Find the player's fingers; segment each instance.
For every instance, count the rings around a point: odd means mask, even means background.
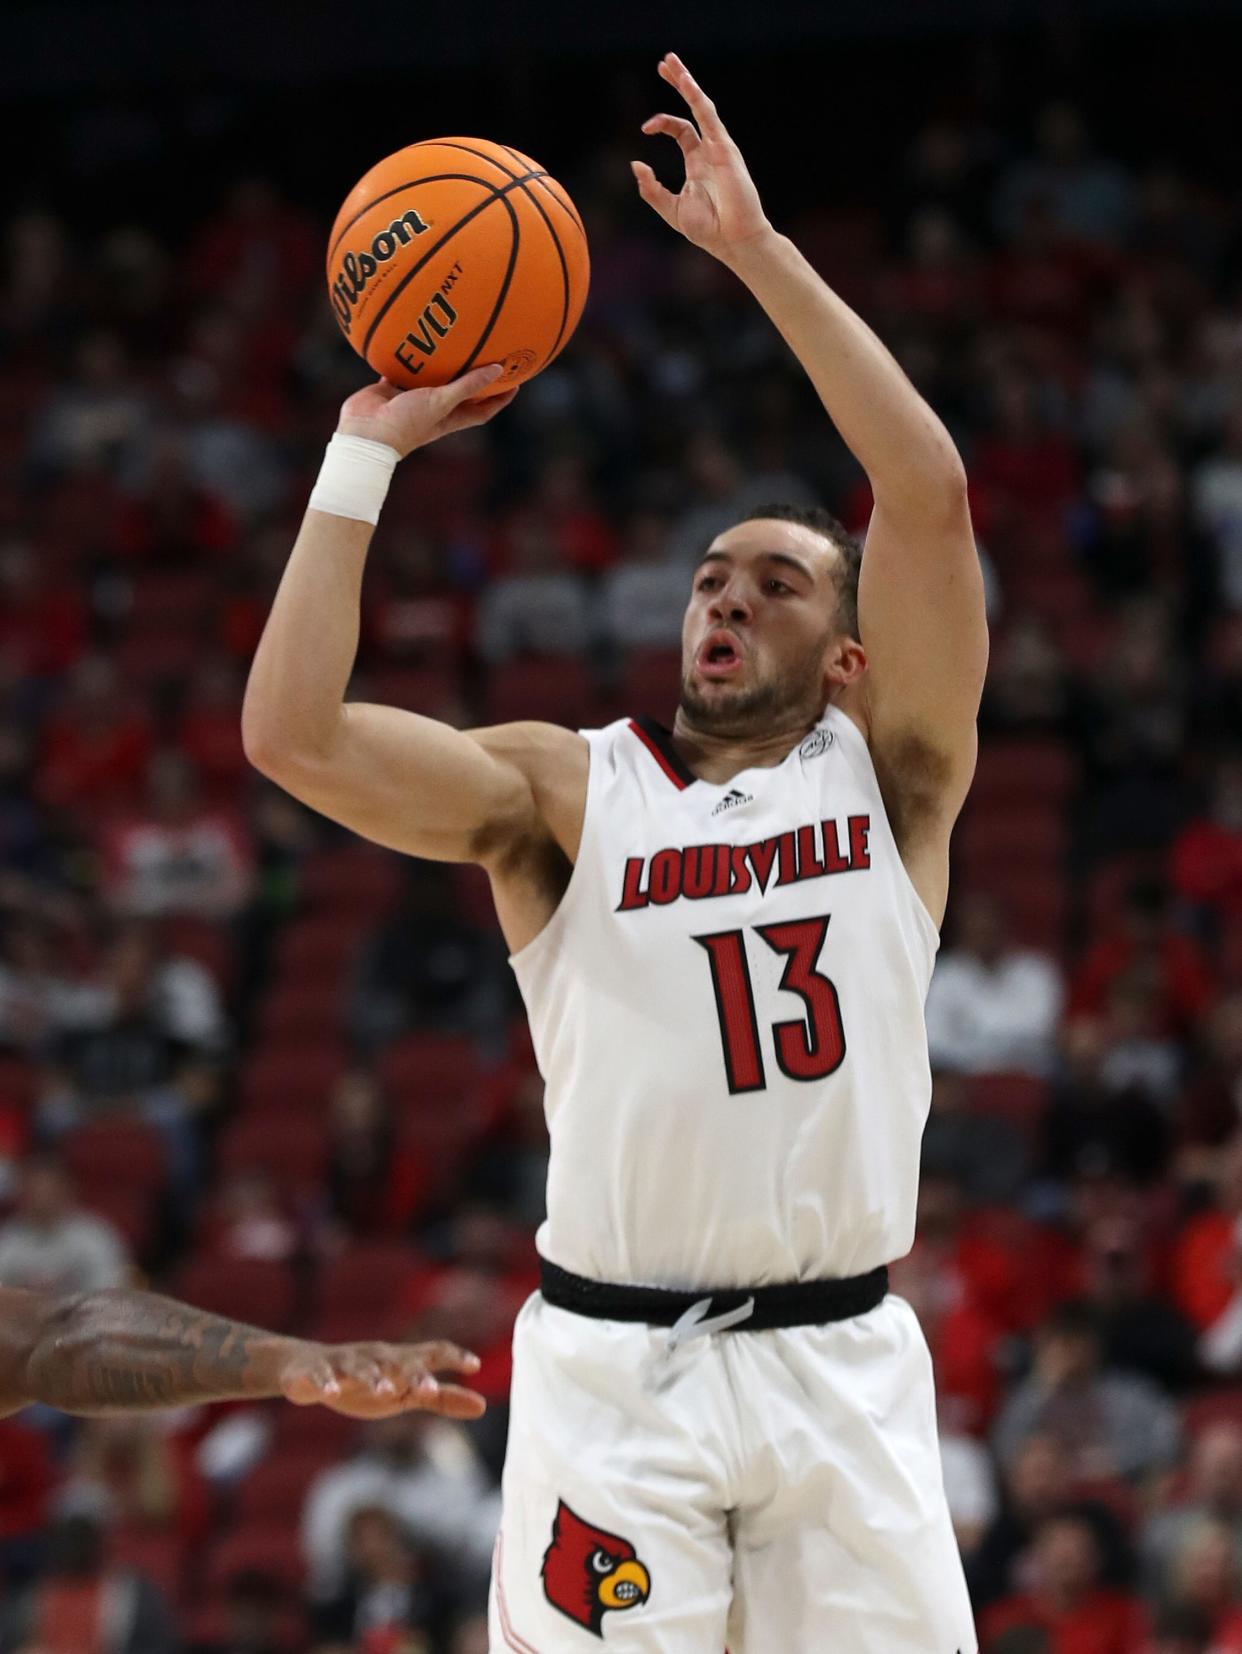
[[[486,1411],[486,1402],[481,1395],[464,1387],[451,1384],[440,1384],[433,1390],[425,1389],[421,1386],[410,1393],[410,1401],[414,1406],[452,1418],[467,1419],[480,1417]]]
[[[700,146],[701,138],[693,123],[686,119],[665,114],[659,114],[644,122],[641,129],[647,135],[663,134],[673,137],[687,158]]]
[[[426,1372],[448,1372],[471,1373],[479,1371],[481,1363],[478,1355],[451,1341],[442,1339],[429,1341],[410,1347],[409,1354]]]
[[[284,1386],[284,1394],[291,1403],[304,1406],[334,1401],[341,1395],[341,1386],[330,1361],[325,1359],[296,1373]]]
[[[441,434],[450,434],[456,431],[485,424],[511,404],[518,394],[519,386],[505,392],[457,407],[444,422]]]
[[[728,134],[717,112],[715,104],[700,87],[676,53],[667,53],[659,67],[660,74],[674,86],[685,99],[693,114],[703,138],[728,139]]]
[[[438,389],[438,396],[446,413],[477,396],[502,375],[504,370],[500,363],[491,363],[473,369]]]
[[[676,211],[675,203],[676,197],[657,180],[650,166],[641,161],[631,161],[631,167],[641,196],[668,224],[674,224]]]

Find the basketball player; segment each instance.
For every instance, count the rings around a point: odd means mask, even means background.
[[[478,369],[448,387],[399,394],[383,381],[346,402],[252,669],[243,719],[247,750],[258,767],[310,805],[383,845],[487,868],[546,1083],[551,1153],[541,1287],[518,1316],[502,1525],[492,1582],[491,1649],[525,1654],[609,1648],[637,1654],[889,1654],[969,1654],[978,1646],[941,1483],[930,1358],[910,1307],[886,1291],[886,1265],[912,1244],[920,1138],[931,1092],[922,1010],[946,900],[949,834],[971,781],[988,641],[963,468],[949,435],[875,337],[768,222],[737,148],[683,63],[670,54],[659,69],[695,117],[656,115],[643,130],[673,136],[685,157],[686,184],[673,195],[636,161],[638,190],[663,220],[736,273],[785,337],[872,483],[875,503],[864,554],[828,515],[775,507],[730,527],[705,548],[686,607],[680,705],[672,733],[641,719],[577,733],[532,722],[460,733],[421,715],[343,700],[356,648],[362,568],[389,474],[401,455],[504,407],[474,400],[500,369]]]
[[[477,1418],[484,1410],[483,1398],[466,1388],[437,1380],[436,1372],[476,1372],[479,1358],[447,1342],[414,1344],[358,1343],[331,1346],[272,1334],[148,1292],[113,1288],[69,1298],[0,1286],[0,1416],[38,1402],[73,1414],[98,1415],[235,1399],[285,1398],[299,1405],[321,1404],[352,1417],[370,1419],[419,1408],[458,1418]]]

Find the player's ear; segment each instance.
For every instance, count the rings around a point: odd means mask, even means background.
[[[844,687],[861,677],[867,666],[865,651],[859,641],[844,634],[833,639],[825,654],[824,670],[826,683],[837,688]]]

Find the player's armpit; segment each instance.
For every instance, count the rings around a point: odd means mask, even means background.
[[[963,479],[946,489],[942,510],[921,515],[917,522],[897,521],[878,499],[866,538],[859,580],[859,629],[868,662],[865,683],[870,745],[878,763],[900,787],[952,822],[960,808],[973,775],[977,746],[976,723],[989,653],[983,582]]]
[[[547,724],[521,723],[465,732],[407,710],[362,703],[344,705],[337,734],[329,750],[313,757],[285,759],[263,767],[273,780],[307,805],[376,843],[427,859],[492,865],[523,843],[569,835],[575,852],[582,809],[574,819],[572,788],[576,778],[584,796],[587,743],[576,733]]]

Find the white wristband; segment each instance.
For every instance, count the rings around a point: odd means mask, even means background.
[[[393,471],[401,455],[389,445],[367,438],[337,433],[329,441],[318,478],[309,498],[309,506],[323,512],[376,524],[389,488]]]

